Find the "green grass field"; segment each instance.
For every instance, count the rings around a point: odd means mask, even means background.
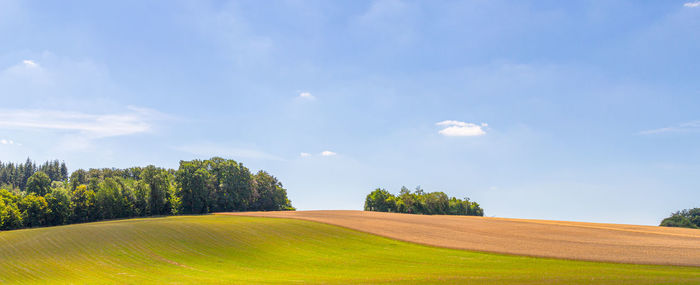
[[[434,283],[438,282],[488,284],[590,284],[700,284],[700,268],[617,264],[559,260],[490,254],[429,247],[392,240],[325,224],[296,220],[206,215],[122,220],[46,228],[0,232],[0,283],[371,283]]]

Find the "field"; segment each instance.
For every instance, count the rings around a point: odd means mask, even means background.
[[[463,216],[431,216],[359,211],[301,211],[297,212],[249,212],[224,214],[269,217],[294,218],[331,224],[400,240],[435,246],[488,252],[581,260],[645,264],[700,266],[700,230],[651,226],[590,223],[543,220],[532,220]]]
[[[399,241],[327,224],[301,220],[217,215],[205,215],[121,220],[45,228],[0,232],[0,283],[303,283],[433,283],[437,282],[487,284],[588,284],[592,282],[600,284],[700,284],[700,269],[693,267],[601,263],[494,254],[433,247]]]

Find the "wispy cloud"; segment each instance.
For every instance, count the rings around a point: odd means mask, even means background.
[[[152,130],[152,120],[168,117],[156,111],[151,109],[129,106],[129,112],[108,114],[92,114],[77,112],[54,110],[30,110],[26,109],[4,110],[0,110],[0,128],[11,129],[39,129],[70,132],[78,132],[90,138],[97,138],[129,135],[148,132]]]
[[[439,134],[446,136],[479,136],[487,134],[483,129],[489,125],[485,123],[482,123],[479,125],[472,123],[468,123],[459,121],[451,120],[447,120],[439,122],[435,124],[444,128],[439,131]]]
[[[254,148],[246,148],[229,146],[212,143],[200,143],[198,144],[193,144],[176,147],[173,149],[192,154],[197,156],[204,157],[220,156],[228,158],[237,159],[243,158],[252,159],[275,160],[285,160],[280,157]]]
[[[322,154],[320,155],[325,156],[334,156],[338,154],[332,151],[327,150],[320,153]]]
[[[667,133],[695,132],[700,131],[700,120],[692,121],[679,124],[675,126],[660,128],[657,129],[645,130],[638,133],[644,135],[649,135]]]
[[[700,1],[697,1],[693,2],[687,2],[683,4],[684,7],[693,8],[695,8],[700,7]]]
[[[300,92],[298,97],[303,99],[310,100],[315,100],[315,97],[309,92]]]
[[[302,152],[300,153],[300,157],[308,157],[312,155],[310,153]]]
[[[16,143],[12,140],[4,139],[0,139],[0,144],[5,145],[12,145]]]

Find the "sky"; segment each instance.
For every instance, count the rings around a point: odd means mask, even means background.
[[[70,169],[157,165],[176,169],[179,161],[219,156],[239,161],[253,171],[266,170],[280,179],[297,209],[362,209],[365,195],[379,186],[396,193],[404,185],[479,201],[487,216],[656,225],[675,210],[700,206],[700,1],[672,1],[135,1],[36,1],[0,0],[0,161],[63,159]]]

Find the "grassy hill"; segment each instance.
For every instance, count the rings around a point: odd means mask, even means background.
[[[574,284],[578,283],[681,284],[700,284],[700,268],[585,262],[491,254],[430,247],[393,240],[325,224],[299,220],[211,215],[122,220],[46,228],[0,232],[0,283],[244,283],[289,283],[293,282],[336,283],[451,282],[539,284],[546,283]]]

